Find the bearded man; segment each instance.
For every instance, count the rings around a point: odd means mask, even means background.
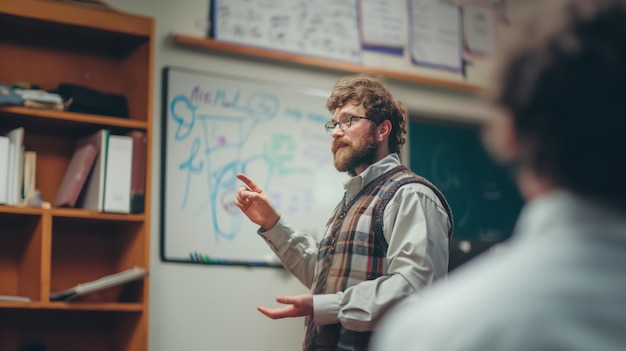
[[[333,117],[324,127],[333,140],[331,150],[334,156],[334,165],[339,172],[346,172],[352,177],[344,184],[345,194],[325,226],[321,241],[288,225],[271,203],[268,194],[243,173],[237,176],[247,185],[239,189],[234,202],[250,220],[260,226],[258,233],[279,257],[284,267],[311,290],[311,294],[277,297],[276,301],[286,306],[279,308],[257,307],[260,312],[273,319],[292,317],[305,317],[305,338],[302,350],[367,350],[372,332],[380,318],[390,307],[446,275],[448,268],[449,242],[453,226],[452,213],[443,194],[427,180],[411,172],[400,163],[399,151],[405,141],[407,117],[403,104],[395,100],[380,78],[363,74],[339,79],[326,104]]]

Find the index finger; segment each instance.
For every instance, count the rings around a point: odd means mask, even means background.
[[[245,183],[245,184],[251,191],[260,192],[262,189],[253,181],[248,177],[245,175],[241,173],[238,173],[237,176],[238,179]]]

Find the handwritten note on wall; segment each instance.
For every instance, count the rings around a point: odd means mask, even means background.
[[[164,155],[162,166],[162,255],[165,260],[194,262],[209,259],[214,262],[262,262],[273,258],[273,254],[264,241],[256,233],[258,227],[250,222],[233,203],[236,191],[243,184],[234,177],[240,172],[247,174],[267,191],[283,218],[296,228],[318,235],[343,193],[342,183],[348,178],[335,170],[330,149],[331,139],[324,130],[324,125],[331,117],[324,104],[329,93],[319,94],[287,87],[275,86],[267,82],[256,82],[170,68],[165,70],[163,125]]]
[[[214,0],[215,39],[219,40],[254,46],[291,52],[356,63],[361,63],[361,52],[358,29],[356,0],[318,0],[314,1],[294,0],[253,1],[249,0]]]
[[[406,24],[407,14],[407,5],[405,1],[389,0],[360,0],[360,20],[362,40],[364,47],[374,50],[384,48],[399,49],[401,54],[405,46],[407,34],[407,28]]]
[[[494,12],[493,7],[481,6],[474,6],[466,5],[463,11],[463,33],[465,48],[469,54],[482,55],[487,56],[491,54],[494,48]]]
[[[461,40],[461,21],[458,6],[440,1],[426,0],[409,0],[410,27],[410,49],[411,59],[415,64],[454,71],[461,71],[462,67],[461,55],[462,51]]]

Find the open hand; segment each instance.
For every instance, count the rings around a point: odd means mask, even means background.
[[[258,305],[257,310],[272,319],[279,319],[292,317],[313,316],[313,296],[310,294],[301,294],[303,295],[289,296],[278,296],[275,300],[279,303],[288,305],[288,306],[277,308],[268,308]]]

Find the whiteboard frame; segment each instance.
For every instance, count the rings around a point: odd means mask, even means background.
[[[167,158],[168,150],[168,112],[170,99],[169,92],[170,74],[173,72],[181,72],[191,74],[195,74],[224,80],[232,80],[236,82],[269,85],[274,88],[296,92],[302,94],[320,97],[327,97],[330,91],[314,88],[295,87],[281,84],[276,82],[271,82],[256,79],[202,71],[198,70],[173,66],[165,66],[162,70],[161,132],[160,189],[160,245],[159,249],[161,262],[166,262],[208,265],[236,266],[259,267],[284,268],[279,262],[261,259],[252,259],[248,260],[238,259],[220,258],[208,260],[195,260],[169,257],[166,249],[167,241],[167,229],[166,224],[167,210],[166,206],[167,200],[167,170],[168,162]],[[242,220],[249,221],[244,215]],[[265,245],[262,238],[257,238]]]

